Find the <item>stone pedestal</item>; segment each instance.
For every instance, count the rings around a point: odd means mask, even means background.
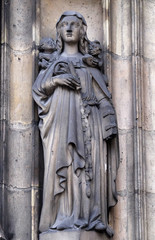
[[[109,239],[106,234],[102,233],[98,233],[94,231],[81,231],[77,230],[73,231],[72,230],[70,231],[48,231],[40,234],[39,239],[40,240],[72,240],[107,240]]]

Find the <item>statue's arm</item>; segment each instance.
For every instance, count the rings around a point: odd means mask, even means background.
[[[71,74],[64,74],[53,76],[51,72],[51,75],[50,72],[46,74],[47,70],[42,70],[38,76],[38,77],[35,82],[33,86],[33,89],[34,95],[36,94],[43,98],[43,99],[47,98],[52,95],[56,87],[60,86],[64,86],[73,90],[75,90],[80,87],[80,85],[76,80]]]
[[[99,107],[101,115],[102,123],[103,134],[103,138],[107,140],[112,138],[116,136],[117,134],[117,129],[116,114],[113,106],[110,100],[105,97],[106,98],[102,98],[99,102]]]
[[[45,80],[44,78],[41,84],[41,88],[42,92],[43,92],[47,95],[46,96],[52,95],[52,94],[54,91],[56,87],[56,84],[54,80],[55,78],[49,75],[48,78],[47,76]]]
[[[94,81],[94,86],[95,94],[98,100],[99,104],[99,109],[101,118],[102,126],[103,135],[103,139],[108,140],[116,136],[117,134],[117,125],[115,109],[114,108],[111,99],[106,96],[106,95],[101,89],[98,84]]]

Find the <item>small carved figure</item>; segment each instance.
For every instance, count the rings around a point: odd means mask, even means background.
[[[117,196],[115,182],[118,164],[117,145],[117,127],[115,111],[112,104],[111,95],[106,85],[104,76],[100,70],[100,57],[101,51],[100,42],[89,42],[86,31],[87,25],[83,16],[79,13],[73,11],[69,11],[62,14],[56,25],[57,32],[56,47],[46,60],[48,63],[44,69],[44,63],[33,87],[33,96],[38,106],[38,111],[40,119],[39,125],[44,152],[44,164],[45,168],[44,173],[43,203],[40,221],[40,231],[43,232],[48,230],[81,229],[105,232],[111,237],[114,232],[108,224],[108,217],[109,209],[117,203]]]
[[[101,68],[103,64],[102,54],[102,50],[100,42],[96,40],[97,41],[90,42],[92,41],[89,41],[88,50],[88,54],[85,54],[82,59],[83,59],[83,60],[88,66]]]
[[[39,65],[42,69],[46,69],[48,66],[50,62],[51,57],[53,57],[52,53],[55,51],[56,51],[56,45],[55,41],[51,38],[43,38],[40,43],[39,48],[40,52],[39,53]]]

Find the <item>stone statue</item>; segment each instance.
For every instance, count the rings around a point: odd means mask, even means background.
[[[40,231],[72,229],[73,230],[83,229],[87,231],[94,230],[92,231],[106,232],[109,237],[113,236],[113,229],[108,225],[108,218],[109,208],[115,205],[117,201],[117,195],[115,185],[116,173],[118,165],[117,128],[115,111],[112,104],[111,95],[106,85],[106,78],[102,71],[102,51],[100,43],[97,41],[91,42],[87,37],[86,31],[87,25],[83,16],[79,13],[72,11],[67,11],[62,14],[56,25],[57,33],[56,42],[52,39],[44,39],[41,44],[39,58],[40,72],[33,86],[33,97],[38,106],[39,118],[39,127],[41,135],[44,153],[44,169],[43,204],[41,213],[40,224]]]
[[[0,239],[2,240],[6,240],[4,233],[4,231],[3,231],[0,223]]]

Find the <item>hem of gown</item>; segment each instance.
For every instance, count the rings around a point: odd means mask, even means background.
[[[107,226],[102,223],[103,222],[98,222],[95,226],[91,226],[91,227],[85,224],[85,226],[81,227],[76,226],[76,225],[69,227],[62,226],[60,227],[61,226],[54,227],[50,227],[49,230],[45,231],[39,234],[47,234],[61,232],[82,232],[80,233],[85,232],[95,232],[101,234],[106,234],[109,238],[113,237],[114,233],[113,229],[108,225]]]

